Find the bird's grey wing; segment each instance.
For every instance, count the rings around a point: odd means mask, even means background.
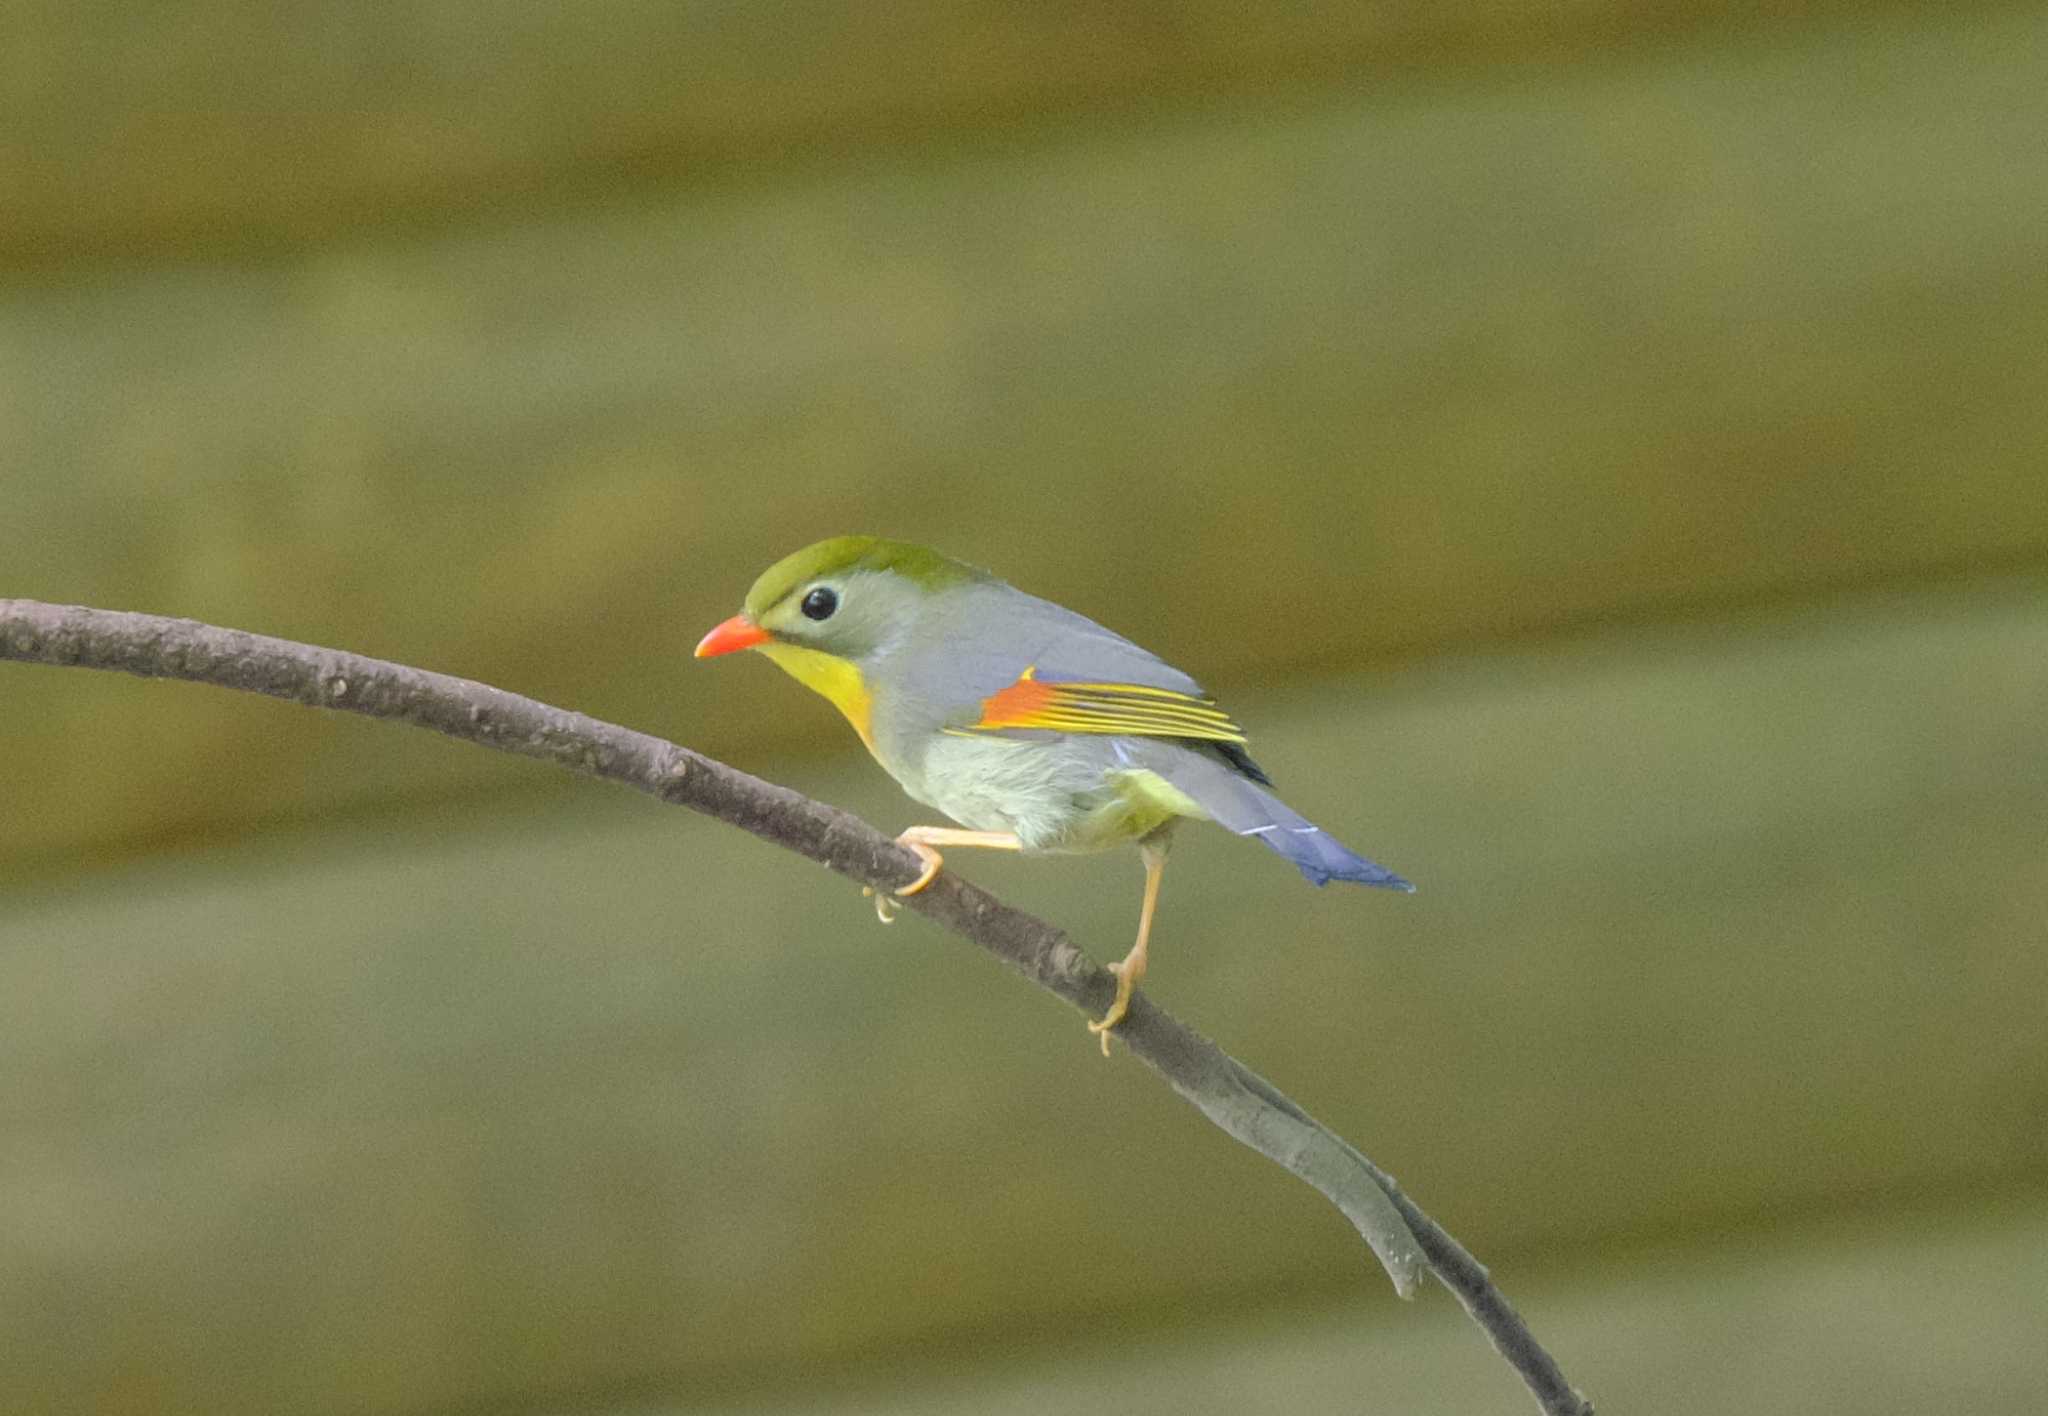
[[[1189,743],[1253,782],[1270,785],[1270,779],[1246,752],[1244,732],[1191,677],[1127,639],[1070,610],[994,582],[949,602],[947,617],[922,634],[923,660],[907,666],[904,678],[918,702],[948,704],[946,712],[926,715],[917,724],[923,730],[1037,740],[1060,734],[1153,739]]]
[[[1101,683],[1133,686],[1202,700],[1200,684],[1151,653],[1081,615],[998,582],[963,588],[948,598],[944,611],[921,625],[919,633],[889,665],[890,675],[907,696],[933,715],[931,726],[966,727],[978,722],[984,701],[1011,688],[1027,675],[1043,683]]]
[[[1197,699],[1207,699],[1198,681],[1156,655],[1086,617],[1049,602],[1019,594],[1020,641],[1034,645],[1028,657],[1039,679],[1055,682],[1097,682],[1158,689]]]
[[[1199,683],[1151,653],[1080,614],[998,582],[963,588],[949,597],[941,613],[923,624],[915,646],[902,665],[927,694],[955,694],[978,701],[1010,685],[1026,670],[1047,681],[1099,681],[1148,686],[1199,697]]]

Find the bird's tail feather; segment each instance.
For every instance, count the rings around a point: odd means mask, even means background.
[[[1334,879],[1408,892],[1416,888],[1401,876],[1354,852],[1312,824],[1273,794],[1216,759],[1178,746],[1155,769],[1176,787],[1197,802],[1217,823],[1241,835],[1255,838],[1295,865],[1313,883],[1321,887]]]

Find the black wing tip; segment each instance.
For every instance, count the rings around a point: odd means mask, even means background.
[[[1204,744],[1210,747],[1236,772],[1260,785],[1270,787],[1274,785],[1271,779],[1238,743],[1216,740],[1209,740]]]

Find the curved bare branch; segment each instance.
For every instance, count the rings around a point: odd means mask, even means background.
[[[879,890],[913,880],[922,865],[910,852],[854,816],[666,741],[471,681],[353,654],[179,619],[19,600],[0,600],[0,659],[200,682],[415,725],[632,787],[727,822]],[[1550,1416],[1590,1416],[1592,1406],[1576,1392],[1477,1262],[1403,1193],[1391,1177],[1259,1076],[1140,994],[1114,1035],[1176,1091],[1228,1134],[1315,1186],[1343,1212],[1376,1254],[1401,1297],[1412,1297],[1424,1268],[1451,1289]],[[1076,948],[1062,932],[948,871],[903,903],[997,956],[1031,981],[1095,1017],[1114,997],[1115,978]]]

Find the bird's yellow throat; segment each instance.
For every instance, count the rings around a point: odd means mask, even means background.
[[[771,641],[757,645],[759,650],[800,683],[826,698],[843,714],[873,754],[874,744],[870,731],[871,696],[856,665],[848,660],[816,650],[783,642]]]

